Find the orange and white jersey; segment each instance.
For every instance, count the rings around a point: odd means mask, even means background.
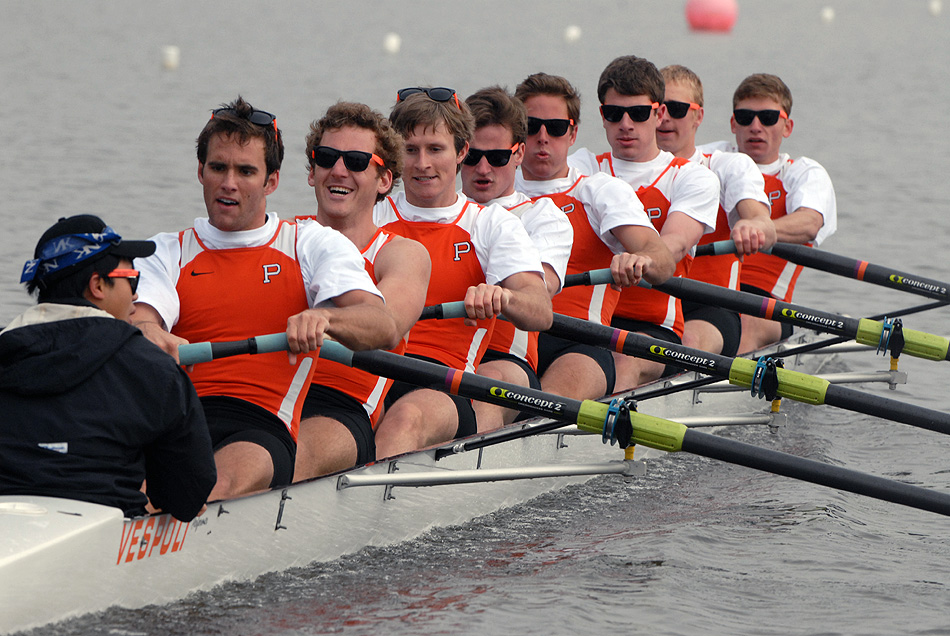
[[[669,214],[679,211],[702,224],[704,232],[712,232],[715,228],[719,197],[719,182],[717,177],[706,167],[662,151],[652,160],[644,162],[631,162],[614,157],[611,152],[595,155],[584,148],[569,156],[569,162],[581,169],[596,169],[621,179],[633,187],[653,225],[661,233]],[[631,287],[622,290],[614,315],[660,325],[682,336],[684,323],[681,300],[651,289]],[[674,276],[685,276],[692,261],[693,246],[688,254],[677,263]]]
[[[551,199],[567,216],[574,230],[573,243],[566,273],[571,275],[609,267],[614,254],[625,252],[623,246],[610,230],[626,225],[654,228],[646,214],[640,201],[630,186],[621,180],[599,172],[586,176],[572,166],[565,178],[542,181],[524,180],[519,168],[514,188],[535,200],[543,197]],[[559,292],[553,299],[554,312],[608,325],[620,294],[608,285],[572,286]]]
[[[836,231],[836,202],[834,190],[830,178],[824,168],[813,160],[803,157],[794,160],[786,153],[780,153],[779,158],[770,164],[756,164],[765,179],[765,192],[771,205],[771,218],[775,220],[802,207],[815,210],[823,216],[823,224],[815,239],[810,245],[818,245]],[[741,271],[740,282],[768,291],[773,296],[786,302],[791,301],[795,284],[803,268],[776,257],[765,254],[756,254],[745,257]],[[699,147],[704,152],[719,150],[735,152],[737,148],[733,142],[719,142]]]
[[[197,219],[194,228],[177,233],[164,233],[153,237],[157,247],[155,255],[135,261],[142,275],[138,301],[155,307],[172,332],[192,342],[237,340],[286,330],[288,317],[355,288],[378,294],[363,265],[363,257],[343,235],[313,223],[295,224],[269,215],[264,227],[244,232],[220,232],[204,219]],[[224,395],[245,400],[276,414],[296,438],[300,412],[315,362],[314,355],[298,356],[297,365],[289,365],[286,353],[280,352],[250,356],[238,356],[196,365],[191,377],[200,396]]]
[[[469,201],[459,193],[454,205],[443,208],[419,208],[408,203],[403,192],[375,204],[374,223],[384,230],[418,241],[426,247],[432,263],[432,270],[426,296],[426,306],[463,300],[469,287],[483,283],[498,284],[516,273],[535,272],[543,276],[540,257],[523,226],[516,217],[500,206],[490,205],[484,207]],[[460,319],[418,321],[411,329],[407,353],[429,357],[455,369],[474,372],[489,343],[495,319],[477,321],[476,326],[468,326]]]
[[[538,248],[542,263],[551,267],[558,279],[558,289],[563,283],[573,241],[573,229],[566,215],[549,198],[542,198],[534,201],[522,193],[514,192],[510,195],[490,201],[503,206],[520,219],[533,243]],[[538,332],[527,332],[516,328],[512,323],[503,320],[496,322],[488,348],[492,350],[510,354],[525,360],[533,369],[537,369],[538,357],[537,346]]]
[[[716,174],[720,182],[720,200],[715,232],[704,235],[698,245],[703,245],[731,238],[731,230],[740,218],[736,207],[740,201],[748,199],[755,200],[769,206],[769,201],[765,193],[763,176],[749,156],[741,153],[722,152],[717,150],[706,154],[696,150],[690,160],[705,165]],[[731,254],[705,256],[695,259],[689,271],[688,278],[699,281],[738,290],[742,263],[736,255]]]
[[[313,373],[312,383],[332,388],[352,397],[361,403],[369,416],[374,430],[382,414],[384,399],[393,382],[392,379],[379,376],[329,360],[322,360]],[[362,251],[366,270],[375,284],[379,281],[374,272],[374,262],[380,250],[391,241],[394,235],[379,230]],[[405,353],[407,342],[404,338],[392,352],[400,355]]]

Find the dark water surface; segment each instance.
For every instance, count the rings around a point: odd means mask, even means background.
[[[0,99],[4,113],[0,127],[0,215],[7,229],[0,252],[0,322],[7,322],[31,303],[16,282],[39,234],[61,214],[99,213],[123,235],[134,237],[185,227],[204,212],[195,172],[194,139],[212,108],[241,93],[258,107],[274,112],[287,140],[287,157],[271,207],[285,217],[313,210],[313,194],[306,184],[303,144],[307,124],[338,99],[359,100],[387,112],[400,86],[451,85],[464,95],[492,83],[513,86],[539,69],[569,77],[585,97],[578,146],[606,148],[596,114],[596,77],[616,55],[634,53],[662,64],[685,63],[704,79],[707,110],[699,141],[727,138],[732,89],[745,75],[761,71],[779,73],[793,90],[795,129],[784,148],[822,161],[833,178],[838,198],[839,230],[824,248],[940,280],[950,280],[945,244],[950,220],[949,102],[950,14],[932,15],[925,1],[852,0],[741,1],[740,19],[731,35],[694,34],[686,29],[681,2],[602,0],[586,2],[279,2],[19,2],[0,0]],[[47,634],[310,634],[333,633],[713,634],[950,634],[950,521],[938,516],[689,456],[670,456],[654,461],[644,479],[600,478],[460,526],[436,530],[411,543],[365,551],[336,561],[223,587],[159,609],[114,610],[36,632]],[[791,405],[790,425],[773,434],[764,429],[727,431],[737,439],[939,490],[950,491],[946,438],[897,424],[833,410]],[[795,299],[801,304],[858,316],[919,304],[923,299],[807,271]],[[946,364],[903,360],[912,381],[892,393],[876,385],[865,390],[941,410],[949,409]],[[950,334],[945,310],[904,319],[908,328]],[[160,67],[162,45],[179,45],[182,65],[174,72]],[[884,361],[865,354],[839,363],[840,369],[884,368]],[[390,31],[403,39],[398,55],[386,53],[382,42]],[[581,39],[569,45],[562,34],[570,24],[580,27]],[[830,24],[820,18],[826,5],[836,12]]]

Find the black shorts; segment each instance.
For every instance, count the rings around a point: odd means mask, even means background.
[[[760,288],[750,285],[740,283],[740,291],[741,291],[769,298],[775,298],[772,294]],[[794,330],[793,325],[783,322],[781,323],[781,339],[783,340],[789,338],[792,334]]]
[[[488,348],[481,361],[480,364],[500,360],[512,362],[517,365],[526,373],[528,380],[528,386],[533,389],[541,390],[541,386],[537,374],[525,360],[510,353],[496,351]]]
[[[539,361],[537,374],[540,378],[555,360],[568,353],[577,353],[591,358],[601,369],[605,376],[607,387],[606,395],[613,395],[616,377],[615,367],[612,352],[604,348],[583,344],[557,337],[544,333],[540,333],[538,345]]]
[[[363,465],[376,460],[375,437],[370,418],[362,403],[350,396],[336,389],[316,384],[312,384],[306,396],[301,415],[301,420],[313,417],[325,417],[338,421],[350,432],[357,446],[357,465]]]
[[[611,321],[611,326],[615,328],[620,329],[634,333],[640,333],[655,339],[676,344],[682,344],[682,341],[678,334],[671,330],[654,323],[617,316],[614,316]],[[681,372],[683,368],[667,363],[660,377],[664,377]]]
[[[240,399],[224,396],[208,396],[200,398],[208,425],[214,451],[232,443],[244,441],[256,444],[262,447],[270,454],[273,465],[273,478],[270,484],[271,488],[287,485],[293,481],[296,449],[296,444],[285,424],[275,415],[259,406]]]
[[[477,432],[477,427],[474,409],[471,400],[457,395],[447,394],[452,400],[456,408],[458,420],[458,427],[455,435],[456,439],[472,435]],[[401,397],[419,388],[434,388],[432,387],[423,387],[400,381],[394,381],[385,399],[384,403],[387,410]],[[442,365],[439,361],[423,356],[404,354],[409,357]],[[441,386],[433,389],[444,393]]]
[[[684,300],[682,304],[684,313],[684,317],[687,322],[693,320],[701,320],[712,324],[721,334],[723,341],[721,355],[732,357],[736,355],[741,337],[741,320],[738,313],[719,307]]]

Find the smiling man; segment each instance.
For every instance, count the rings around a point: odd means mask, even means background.
[[[389,119],[405,140],[403,177],[406,190],[375,205],[375,223],[384,229],[418,241],[427,248],[433,266],[426,299],[427,305],[464,300],[467,319],[420,321],[410,331],[407,355],[438,362],[454,369],[475,372],[488,345],[496,317],[501,313],[517,327],[531,332],[549,328],[552,321],[551,300],[546,289],[540,257],[520,221],[501,206],[476,204],[454,189],[459,168],[469,152],[474,126],[473,115],[452,89],[438,87],[401,89]],[[379,459],[477,432],[475,413],[470,400],[396,381],[387,398],[387,410],[376,432],[377,455]]]
[[[548,197],[534,200],[514,189],[516,171],[524,159],[527,124],[525,106],[498,85],[477,91],[465,99],[475,119],[475,130],[471,146],[461,168],[462,190],[468,198],[480,204],[498,203],[519,218],[541,255],[546,288],[552,297],[559,291],[563,282],[573,240],[573,229],[565,214]],[[488,348],[478,370],[479,375],[537,389],[541,388],[537,373],[537,351],[538,333],[523,331],[506,321],[497,321]],[[474,406],[480,433],[514,421],[518,414],[515,410],[484,402],[476,402]]]
[[[537,72],[518,85],[515,95],[525,106],[528,118],[526,154],[514,188],[534,199],[549,197],[568,217],[575,232],[567,269],[567,275],[610,267],[616,284],[623,287],[635,285],[642,279],[653,284],[662,283],[673,274],[675,263],[670,252],[651,223],[633,189],[621,180],[598,171],[587,174],[567,164],[568,151],[576,140],[580,114],[580,95],[565,78]],[[578,399],[592,399],[615,392],[615,366],[611,351],[542,334],[539,338],[539,373],[543,390]],[[609,325],[619,297],[619,289],[608,285],[572,287],[562,291],[554,298],[554,308],[557,313]]]
[[[791,135],[793,128],[791,91],[779,77],[771,74],[754,74],[744,79],[734,92],[731,127],[736,143],[722,142],[701,146],[700,151],[724,150],[741,152],[750,156],[763,174],[777,241],[817,246],[836,230],[836,200],[831,180],[824,168],[812,159],[801,157],[793,160],[789,154],[781,152],[782,142]],[[745,258],[741,269],[740,286],[742,290],[790,302],[802,267],[767,254],[755,254]],[[791,334],[790,326],[743,314],[739,353],[745,353],[777,341]]]
[[[394,322],[365,269],[363,257],[351,242],[338,233],[313,221],[297,223],[283,221],[266,210],[266,198],[277,188],[284,144],[274,116],[239,99],[215,111],[197,140],[198,179],[203,189],[208,218],[196,218],[193,229],[156,235],[157,253],[139,263],[143,274],[135,321],[149,338],[177,358],[177,345],[187,341],[224,341],[245,339],[256,335],[286,331],[290,352],[234,357],[196,365],[190,375],[201,398],[214,445],[218,479],[210,498],[226,498],[292,482],[299,418],[318,350],[326,334],[355,350],[394,346],[399,339]]]
[[[406,336],[423,309],[431,269],[428,253],[421,244],[379,229],[373,222],[373,205],[385,198],[401,175],[403,140],[384,116],[363,104],[342,102],[331,106],[321,119],[312,123],[306,144],[309,165],[308,182],[314,189],[317,205],[316,221],[342,233],[361,251],[367,272],[384,297],[399,334]],[[295,480],[301,480],[374,461],[376,457],[375,433],[392,380],[331,361],[321,361],[314,373],[302,413],[296,459]],[[394,352],[405,352],[406,340],[403,336]]]

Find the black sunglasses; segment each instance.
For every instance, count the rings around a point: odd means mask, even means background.
[[[268,126],[273,125],[275,132],[278,132],[276,121],[276,116],[268,112],[254,109],[246,119],[254,124],[262,126]],[[228,114],[240,118],[241,116],[235,109],[226,107],[212,110],[212,119],[219,114]]]
[[[624,106],[604,104],[601,107],[601,112],[605,120],[612,123],[619,123],[622,119],[625,112],[633,122],[645,122],[649,118],[653,111],[660,107],[657,102],[647,105],[639,105],[624,107]]]
[[[700,104],[689,102],[683,102],[672,100],[667,100],[662,103],[667,107],[667,112],[672,119],[681,119],[685,117],[690,110],[696,110],[700,109]]]
[[[465,165],[472,166],[476,166],[484,155],[490,166],[497,167],[504,167],[509,163],[513,152],[517,150],[520,144],[516,143],[510,149],[499,149],[483,150],[470,148],[468,154],[463,161]]]
[[[326,169],[331,169],[342,156],[345,168],[355,173],[365,171],[368,167],[371,160],[381,167],[385,163],[379,156],[374,153],[353,150],[347,151],[343,151],[327,146],[316,146],[311,151],[311,156],[315,164],[320,167]]]
[[[733,114],[736,123],[741,126],[748,126],[752,124],[754,119],[757,117],[763,126],[775,126],[781,117],[787,119],[788,115],[784,110],[776,110],[772,109],[766,110],[734,109]]]
[[[527,121],[527,135],[532,136],[538,134],[542,126],[546,128],[547,134],[553,137],[560,137],[565,135],[574,123],[574,119],[542,119],[528,116]]]
[[[461,106],[456,91],[453,89],[445,87],[436,87],[432,88],[420,87],[411,87],[400,89],[397,93],[397,102],[402,101],[415,94],[422,93],[426,94],[432,100],[438,102],[447,102],[454,99],[456,105],[461,111]]]
[[[109,278],[124,278],[128,279],[130,284],[133,295],[136,293],[140,275],[140,271],[133,269],[115,269],[106,276]]]

